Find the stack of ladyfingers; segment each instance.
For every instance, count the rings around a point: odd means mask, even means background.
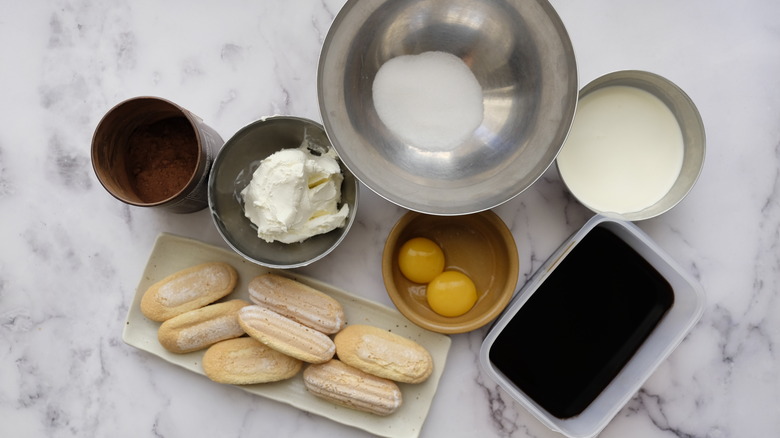
[[[322,292],[294,280],[272,273],[260,275],[249,282],[248,291],[251,303],[240,299],[217,302],[231,293],[237,284],[236,270],[225,263],[205,263],[175,273],[152,285],[145,293],[141,302],[141,311],[151,320],[162,322],[158,331],[158,338],[162,346],[173,353],[186,353],[207,348],[202,360],[204,373],[215,382],[240,385],[271,382],[292,378],[308,363],[303,373],[303,383],[310,393],[339,405],[383,416],[392,414],[402,405],[402,393],[396,382],[416,384],[425,381],[431,374],[433,366],[431,355],[418,343],[380,328],[367,325],[348,325],[343,308],[337,300]]]

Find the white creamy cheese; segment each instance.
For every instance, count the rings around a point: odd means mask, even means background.
[[[244,203],[245,214],[257,228],[259,237],[268,242],[278,241],[285,243],[301,242],[315,235],[322,234],[345,225],[349,210],[349,206],[345,204],[339,208],[343,175],[335,158],[328,155],[317,156],[310,153],[305,144],[299,148],[280,150],[263,160],[258,168],[253,174],[250,184],[241,191]]]

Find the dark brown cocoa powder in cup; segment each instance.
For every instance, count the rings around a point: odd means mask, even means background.
[[[127,170],[131,185],[137,196],[145,203],[156,203],[170,198],[180,192],[190,180],[196,169],[198,157],[198,145],[194,130],[189,121],[184,117],[172,117],[139,127],[131,134],[128,140]]]

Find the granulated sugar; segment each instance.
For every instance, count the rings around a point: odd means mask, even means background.
[[[383,64],[377,73],[373,85],[373,99],[376,110],[383,123],[401,139],[412,146],[431,151],[450,151],[464,142],[481,123],[483,118],[483,97],[480,85],[467,65],[458,57],[448,53],[435,51],[396,57]]]

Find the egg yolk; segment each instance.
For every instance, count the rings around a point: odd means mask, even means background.
[[[402,245],[399,251],[398,262],[401,272],[408,280],[418,283],[428,283],[443,271],[445,263],[444,255],[442,250],[436,243],[429,239],[421,237],[417,237],[409,240]]]
[[[426,294],[427,302],[434,312],[440,315],[448,317],[453,317],[463,315],[473,307],[477,300],[477,295],[476,288],[472,280],[466,275],[457,271],[444,271],[436,277],[428,284]]]

